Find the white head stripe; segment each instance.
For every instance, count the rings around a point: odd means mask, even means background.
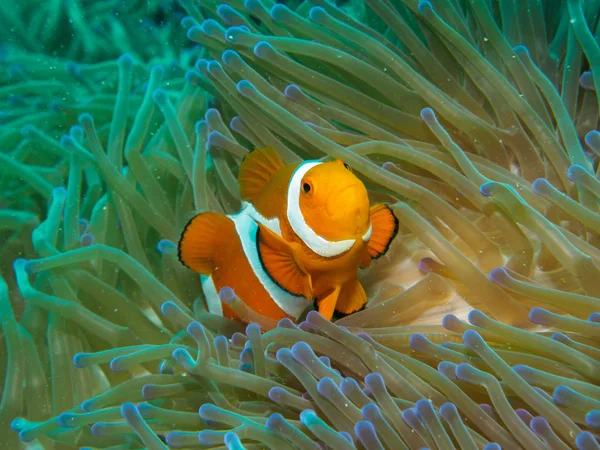
[[[362,240],[367,243],[370,239],[372,234],[372,224],[373,223],[369,222],[369,227],[366,233],[362,236]]]
[[[306,161],[298,166],[291,178],[288,189],[287,206],[287,218],[293,230],[312,251],[321,256],[326,257],[331,257],[339,255],[349,250],[355,243],[354,239],[338,241],[329,241],[316,234],[307,224],[300,208],[300,192],[303,177],[310,169],[323,163],[319,161]]]

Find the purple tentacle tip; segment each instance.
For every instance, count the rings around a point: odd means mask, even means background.
[[[421,14],[425,14],[429,12],[433,11],[433,6],[429,1],[425,0],[422,1],[418,3],[418,9]]]
[[[83,412],[91,412],[95,410],[94,405],[93,403],[94,399],[90,399],[81,403],[80,407]]]
[[[125,369],[120,366],[120,362],[122,362],[124,358],[122,357],[116,357],[111,360],[109,364],[110,369],[114,372],[120,372],[124,370]]]
[[[83,126],[85,127],[87,123],[87,125],[92,126],[94,125],[94,121],[92,115],[88,113],[81,113],[78,118],[78,122]]]
[[[154,91],[153,96],[153,100],[159,105],[165,105],[168,101],[168,96],[167,91],[161,88],[159,88]]]
[[[153,399],[154,389],[154,385],[150,384],[147,384],[142,387],[142,398],[145,400],[149,400]]]
[[[201,31],[205,34],[208,35],[217,30],[222,29],[222,26],[216,21],[212,19],[205,19],[200,26]]]
[[[378,372],[374,372],[369,374],[365,378],[365,383],[372,392],[380,390],[385,389],[385,382],[382,376]]]
[[[228,432],[224,437],[224,443],[228,450],[240,450],[244,448],[242,445],[240,440],[238,436],[235,432]]]
[[[412,349],[416,351],[425,352],[430,342],[423,334],[422,334],[417,333],[412,335],[410,339],[409,344]]]
[[[576,438],[576,446],[578,450],[600,450],[600,446],[594,435],[590,432],[584,431],[579,434]]]
[[[588,425],[593,428],[600,429],[600,410],[594,410],[588,413],[587,413],[585,418]]]
[[[255,87],[247,80],[242,80],[237,83],[236,88],[238,92],[239,93],[244,96],[247,96],[251,94],[255,89]]]
[[[84,368],[88,366],[85,363],[85,359],[87,355],[86,353],[78,353],[73,356],[72,364],[77,368]]]
[[[356,435],[366,449],[384,449],[371,422],[363,420],[356,423],[354,430]]]
[[[548,311],[542,308],[536,307],[535,307],[531,309],[529,316],[530,321],[536,324],[544,324],[548,316]]]
[[[319,6],[313,6],[309,12],[309,15],[310,19],[316,22],[321,22],[328,17],[328,15],[325,9]]]
[[[218,414],[219,410],[216,406],[208,403],[202,405],[201,406],[198,411],[199,416],[204,420],[214,420],[216,415]]]
[[[166,239],[163,239],[158,242],[157,247],[158,252],[162,254],[171,255],[175,253],[177,249],[177,248],[176,244],[171,241]]]
[[[502,448],[499,444],[495,443],[489,443],[482,449],[485,450],[502,450]]]
[[[447,402],[440,406],[439,410],[440,414],[444,420],[449,421],[454,417],[458,416],[458,411],[456,407],[453,403],[452,403]]]
[[[362,408],[361,413],[363,418],[367,420],[372,421],[376,420],[382,417],[382,415],[381,411],[377,405],[373,403],[369,403]]]
[[[589,132],[588,132],[585,137],[585,141],[588,146],[593,149],[600,149],[600,134],[597,130],[593,130]]]
[[[577,164],[574,165],[573,165],[569,168],[567,173],[568,177],[571,181],[575,182],[579,181],[581,177],[585,175],[587,173],[586,169],[582,166]]]
[[[124,418],[128,421],[135,419],[139,414],[139,413],[136,407],[133,403],[127,402],[122,405],[120,409],[121,414],[123,418]]]
[[[339,432],[339,435],[343,437],[345,439],[350,443],[353,444],[354,442],[353,438],[352,437],[349,433],[342,431],[343,432]]]
[[[198,74],[195,70],[189,70],[185,73],[184,78],[187,83],[194,84],[197,82],[199,82],[200,78]]]
[[[299,99],[302,95],[302,91],[301,90],[298,86],[294,84],[290,84],[285,88],[284,92],[285,96],[291,100],[295,100]]]
[[[471,348],[484,344],[484,340],[483,339],[478,332],[477,332],[473,330],[468,330],[463,333],[463,337],[462,338],[463,342],[467,347]]]
[[[564,405],[568,400],[569,397],[576,396],[579,394],[572,389],[567,386],[559,385],[554,390],[552,395],[555,402],[558,404]]]
[[[325,377],[320,380],[317,384],[317,389],[320,394],[327,398],[337,390],[337,386],[333,380],[331,378]]]
[[[598,312],[594,312],[589,315],[588,320],[590,322],[600,323],[600,313]]]
[[[505,267],[498,267],[494,269],[489,273],[488,278],[493,282],[499,284],[504,284],[510,277],[509,273]]]
[[[431,107],[426,107],[421,110],[420,114],[422,119],[426,122],[428,122],[436,120],[436,116],[434,111]]]
[[[223,144],[226,139],[224,135],[217,131],[212,131],[208,134],[207,141],[209,146],[219,146]]]
[[[233,50],[228,49],[222,54],[222,58],[223,63],[229,66],[230,66],[236,62],[242,61],[241,60],[241,58],[238,53]]]
[[[284,397],[286,396],[287,392],[283,389],[279,387],[274,387],[269,390],[268,394],[269,400],[270,398],[273,402],[277,403],[281,402]]]
[[[330,368],[331,368],[331,360],[329,357],[325,356],[319,356],[319,358],[318,359],[325,365]]]
[[[451,331],[455,331],[455,325],[457,325],[459,320],[455,315],[451,314],[448,314],[443,317],[441,322],[443,327]]]
[[[596,90],[593,74],[591,71],[584,71],[580,77],[579,81],[580,85],[583,89],[590,90]]]
[[[271,8],[270,13],[271,18],[276,21],[282,21],[286,19],[286,16],[290,16],[288,15],[292,13],[291,12],[289,8],[282,4],[276,4]]]
[[[175,302],[167,301],[160,306],[161,313],[167,316],[175,310],[179,308],[173,303]]]
[[[488,404],[482,403],[484,404],[480,404],[479,406],[482,410],[486,412],[486,414],[490,416],[490,417],[494,417],[495,416],[495,412],[493,408]]]
[[[83,247],[87,247],[92,245],[96,242],[95,241],[94,235],[93,235],[89,233],[83,233],[80,237],[80,245]]]
[[[492,195],[493,191],[493,187],[495,183],[491,182],[487,182],[489,183],[485,183],[480,186],[480,191],[482,195],[487,197]]]
[[[529,424],[533,418],[533,417],[527,410],[519,408],[515,410],[515,412],[520,419],[525,423],[529,426]]]
[[[57,421],[58,425],[62,428],[70,428],[74,425],[70,424],[71,420],[77,415],[70,413],[62,413],[57,416]]]
[[[408,408],[403,411],[401,415],[404,422],[410,426],[410,427],[415,428],[419,427],[419,425],[420,419],[417,411],[416,408]]]
[[[468,382],[473,382],[476,376],[478,371],[474,367],[467,363],[462,363],[457,366],[455,372],[457,379]]]
[[[152,415],[152,411],[154,407],[150,405],[147,403],[140,403],[137,405],[137,409],[141,417],[146,418],[150,418]]]
[[[218,295],[221,301],[225,303],[229,303],[234,301],[235,299],[235,294],[234,290],[230,287],[225,286],[220,289]]]
[[[518,45],[513,48],[513,49],[517,55],[525,57],[529,57],[529,51],[527,47],[523,45]]]
[[[549,424],[547,420],[540,416],[533,418],[530,422],[530,428],[537,434],[541,436],[545,435],[551,430]]]
[[[220,76],[218,75],[223,72],[223,69],[221,65],[218,61],[209,61],[207,65],[207,69],[210,74],[214,77]]]
[[[420,416],[422,416],[428,414],[433,414],[435,413],[432,405],[430,401],[426,399],[421,399],[417,401],[415,405],[416,409]]]
[[[120,66],[124,68],[130,68],[133,64],[134,61],[132,56],[128,54],[123,54],[119,57],[118,61]]]
[[[443,375],[448,378],[452,380],[456,379],[456,370],[457,366],[455,363],[444,361],[443,361],[438,364],[437,370]]]
[[[566,345],[570,344],[572,341],[569,337],[564,334],[560,332],[556,332],[552,334],[551,339],[555,340]]]
[[[266,426],[269,429],[274,431],[278,431],[284,424],[285,423],[285,419],[282,415],[278,413],[274,413],[267,419]]]
[[[293,329],[297,328],[295,324],[292,320],[288,318],[284,318],[279,321],[277,325],[277,328],[289,328]]]
[[[473,325],[481,325],[487,318],[487,316],[482,312],[478,310],[473,310],[469,312],[468,317],[468,321]]]
[[[257,43],[254,47],[253,51],[256,56],[260,58],[266,58],[276,52],[275,51],[275,50],[271,44],[265,41],[262,41]]]
[[[537,178],[532,184],[532,188],[535,193],[539,195],[546,195],[552,187],[548,180],[544,178]]]

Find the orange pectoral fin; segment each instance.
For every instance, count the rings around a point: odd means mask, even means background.
[[[329,293],[321,298],[317,299],[317,307],[320,314],[328,320],[332,319],[338,300],[340,292],[340,288],[341,287],[337,286]]]
[[[379,257],[386,253],[393,239],[396,235],[398,231],[398,220],[388,206],[384,204],[376,204],[371,207],[370,212],[370,216],[372,227],[372,232],[371,237],[368,243],[368,249],[370,257],[374,259]]]
[[[235,230],[233,222],[224,215],[212,212],[205,212],[197,215],[188,222],[183,232],[178,245],[178,250],[179,260],[187,267],[201,274],[208,275],[214,271],[215,267],[215,262],[214,258],[217,250]]]
[[[275,149],[271,147],[256,149],[247,154],[241,163],[238,178],[240,187],[241,198],[252,203],[258,197],[275,172],[282,168],[285,164]]]
[[[302,295],[307,298],[312,298],[312,283],[310,275],[306,272],[296,256],[298,252],[294,245],[284,240],[262,224],[259,224],[258,243],[260,257],[264,268],[274,281],[284,289],[293,294],[298,295]]]
[[[335,309],[342,314],[350,314],[359,310],[366,304],[367,300],[366,294],[362,285],[356,278],[343,284],[339,295],[339,299]]]

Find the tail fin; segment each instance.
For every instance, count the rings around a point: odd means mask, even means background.
[[[252,202],[258,197],[272,177],[272,175],[285,165],[283,161],[275,149],[271,147],[256,149],[247,154],[241,163],[238,178],[242,200]]]
[[[204,275],[210,275],[214,270],[216,266],[215,261],[215,256],[219,248],[227,242],[228,236],[235,232],[235,228],[233,222],[227,217],[221,214],[210,212],[204,212],[197,215],[188,222],[182,234],[178,247],[179,260],[186,266],[192,270]]]

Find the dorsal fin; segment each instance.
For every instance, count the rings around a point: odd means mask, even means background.
[[[277,152],[273,147],[264,147],[252,151],[246,155],[241,164],[238,177],[238,181],[240,186],[240,192],[242,199],[249,202],[253,202],[261,193],[275,172],[282,168],[285,164]]]

